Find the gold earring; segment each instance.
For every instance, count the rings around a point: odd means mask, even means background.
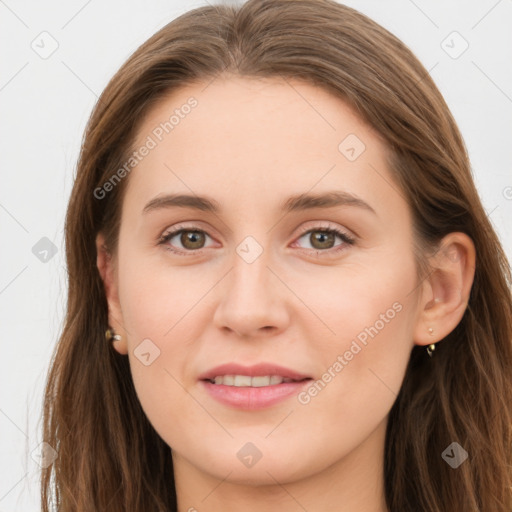
[[[117,341],[121,340],[121,336],[119,334],[115,334],[113,330],[109,327],[106,331],[105,333],[105,337],[107,341]]]

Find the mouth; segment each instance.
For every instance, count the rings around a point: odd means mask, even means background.
[[[262,387],[279,385],[284,383],[301,382],[308,380],[313,380],[309,377],[298,379],[294,379],[277,375],[254,376],[244,375],[218,375],[213,378],[207,379],[202,379],[215,385],[220,385],[238,387],[251,387],[255,388]]]
[[[199,376],[199,380],[203,388],[209,396],[225,406],[245,410],[255,410],[270,407],[286,400],[298,394],[313,378],[309,376],[281,366],[265,363],[247,367],[232,363],[228,363],[212,369]]]

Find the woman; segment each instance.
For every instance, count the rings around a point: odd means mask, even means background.
[[[44,440],[57,450],[58,458],[42,475],[43,510],[80,511],[216,510],[507,511],[511,509],[512,304],[508,263],[475,190],[463,141],[447,106],[425,69],[398,39],[360,13],[329,0],[251,0],[239,8],[214,6],[192,10],[163,28],[133,54],[106,87],[88,123],[66,221],[66,238],[69,279],[68,312],[46,388]]]

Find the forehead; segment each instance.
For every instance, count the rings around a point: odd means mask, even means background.
[[[159,141],[172,138],[177,142],[181,135],[189,134],[188,126],[193,126],[194,135],[210,150],[217,146],[221,139],[229,138],[225,142],[235,139],[239,142],[244,138],[248,147],[252,147],[256,141],[279,135],[272,146],[275,153],[279,148],[287,149],[298,137],[306,137],[310,142],[309,146],[293,149],[303,152],[309,149],[329,149],[337,152],[341,136],[352,133],[364,138],[370,136],[378,140],[378,134],[368,127],[343,100],[322,88],[304,81],[279,77],[265,78],[252,78],[229,75],[223,75],[208,81],[186,85],[168,94],[150,110],[139,127],[136,145],[142,144],[146,136],[152,134]]]
[[[322,88],[306,82],[280,78],[261,79],[233,76],[221,76],[213,80],[187,85],[170,93],[149,111],[138,129],[134,150],[152,146],[131,172],[127,194],[143,200],[168,191],[215,196],[221,204],[258,198],[259,207],[272,200],[281,205],[283,195],[293,195],[312,190],[319,192],[335,188],[375,198],[394,191],[386,181],[392,181],[385,163],[387,148],[379,136],[357,116],[345,102]]]

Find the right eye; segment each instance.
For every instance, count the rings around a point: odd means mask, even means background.
[[[210,238],[208,234],[204,231],[193,227],[186,227],[178,226],[177,228],[169,232],[164,233],[159,240],[159,244],[164,246],[171,251],[177,254],[184,255],[185,253],[200,252],[200,250],[204,248],[206,237]],[[181,245],[181,247],[175,247],[171,242],[175,237]]]

